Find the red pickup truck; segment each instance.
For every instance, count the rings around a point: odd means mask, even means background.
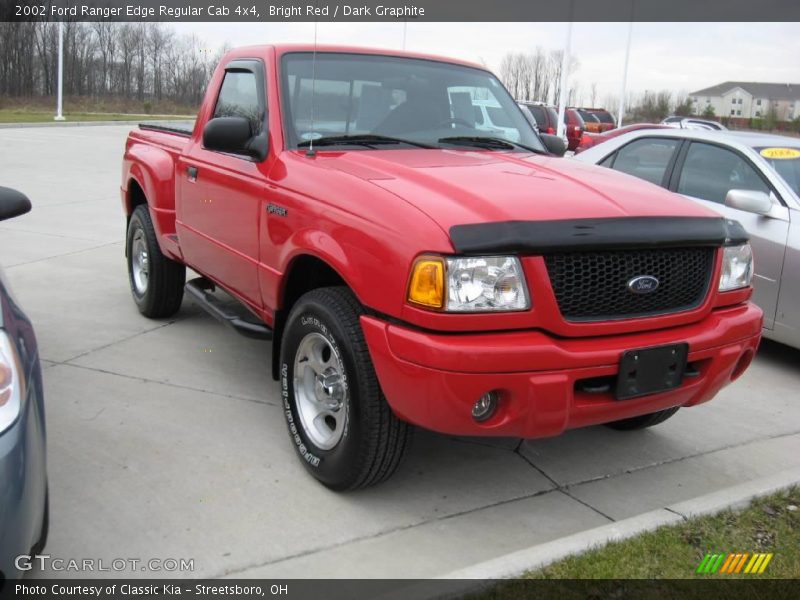
[[[352,489],[383,481],[396,470],[414,425],[449,434],[532,438],[557,435],[567,429],[604,423],[623,430],[659,424],[681,407],[704,403],[747,368],[760,341],[762,314],[749,300],[753,258],[742,226],[640,179],[560,158],[564,142],[536,133],[496,77],[479,65],[405,52],[319,46],[264,46],[231,50],[216,70],[192,130],[144,125],[130,134],[125,147],[121,193],[127,224],[126,255],[133,298],[144,316],[161,319],[178,311],[185,292],[217,318],[247,336],[271,340],[272,361],[291,441],[309,473],[333,489]],[[478,104],[504,112],[503,127],[485,128],[476,116]],[[186,266],[202,275],[186,283]]]

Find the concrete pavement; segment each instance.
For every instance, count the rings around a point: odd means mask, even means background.
[[[800,465],[800,352],[767,341],[747,374],[711,403],[684,411],[650,431],[619,432],[600,427],[574,431],[556,439],[532,441],[452,438],[420,431],[399,474],[381,487],[350,494],[333,494],[307,476],[288,439],[278,401],[278,386],[269,377],[269,346],[237,336],[186,302],[172,321],[150,321],[140,316],[130,298],[123,254],[124,223],[118,193],[121,155],[128,127],[0,129],[0,185],[19,188],[31,197],[35,209],[28,215],[0,224],[0,261],[17,297],[36,325],[45,372],[52,512],[49,554],[62,558],[194,558],[194,571],[169,575],[197,576],[334,577],[433,577],[526,548]],[[129,576],[158,576],[164,573],[134,572]]]

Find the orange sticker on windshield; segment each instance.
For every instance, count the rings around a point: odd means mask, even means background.
[[[766,148],[761,150],[760,154],[764,157],[770,159],[793,159],[800,158],[800,149],[790,148],[779,148]]]

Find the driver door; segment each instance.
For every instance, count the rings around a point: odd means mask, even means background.
[[[265,174],[271,157],[260,163],[252,157],[205,149],[200,135],[178,160],[176,177],[179,187],[176,207],[178,232],[182,249],[188,264],[254,306],[262,306],[258,275],[259,247],[259,220],[262,216],[261,202],[268,195]],[[260,60],[234,60],[226,66],[225,74],[217,98],[212,118],[235,116],[248,118],[252,122],[253,136],[267,128],[264,65]]]

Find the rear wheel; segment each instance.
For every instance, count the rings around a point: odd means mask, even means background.
[[[610,428],[618,430],[639,430],[657,425],[665,421],[676,413],[680,409],[678,407],[668,409],[640,416],[612,422],[605,424]]]
[[[182,301],[186,275],[184,266],[166,257],[160,249],[147,205],[138,205],[129,220],[126,243],[126,253],[130,285],[133,298],[140,312],[147,317],[154,318],[169,317],[178,311]]]
[[[301,460],[308,471],[323,484],[335,490],[346,490],[367,487],[389,478],[396,470],[409,442],[410,426],[396,418],[381,391],[369,354],[359,320],[364,310],[348,288],[333,287],[314,290],[301,297],[292,310],[286,324],[281,347],[281,393],[290,437]]]

